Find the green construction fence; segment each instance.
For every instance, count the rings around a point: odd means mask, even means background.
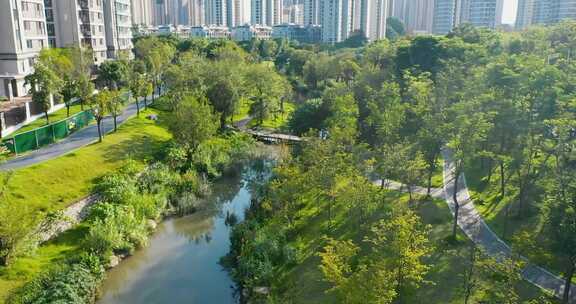
[[[4,139],[0,144],[6,148],[11,152],[15,154],[19,154],[38,149],[43,146],[51,144],[66,137],[89,124],[94,118],[94,117],[90,109],[85,111],[80,112],[68,118],[33,130],[18,134],[10,138]]]

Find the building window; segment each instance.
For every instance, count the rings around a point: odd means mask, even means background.
[[[31,49],[32,47],[33,49],[33,40],[28,40],[26,41],[27,45],[27,48]]]

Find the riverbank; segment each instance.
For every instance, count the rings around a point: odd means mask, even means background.
[[[272,164],[269,160],[260,158],[248,162],[243,166],[235,166],[224,175],[213,182],[211,194],[203,200],[202,204],[195,213],[182,217],[172,217],[160,224],[150,240],[149,245],[137,251],[109,272],[103,284],[102,295],[98,303],[102,304],[161,303],[236,303],[233,282],[219,264],[219,259],[229,251],[229,233],[234,223],[243,221],[244,211],[251,203],[256,184],[260,183],[259,176],[268,176]]]
[[[30,219],[28,229],[34,228],[49,214],[55,215],[68,206],[90,194],[97,179],[106,174],[116,170],[129,158],[142,166],[164,146],[171,137],[163,124],[146,119],[146,115],[159,115],[159,110],[149,110],[141,114],[141,118],[136,118],[119,127],[118,131],[107,136],[103,143],[93,144],[52,160],[36,165],[14,171],[7,186],[9,190],[2,204],[4,210],[8,204],[19,208],[10,208],[10,213],[6,214],[7,218],[19,221],[22,217]],[[47,269],[49,265],[62,261],[65,257],[73,255],[80,244],[73,244],[81,229],[63,235],[60,239],[45,244],[22,257],[16,259],[7,267],[0,267],[0,303],[4,302],[14,289],[29,281]]]

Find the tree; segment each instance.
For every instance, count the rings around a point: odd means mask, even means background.
[[[420,284],[424,281],[424,277],[430,267],[424,263],[423,258],[429,255],[431,250],[428,233],[430,227],[422,224],[420,219],[411,209],[393,214],[390,219],[385,219],[380,221],[372,227],[370,236],[366,237],[365,241],[372,246],[373,254],[383,260],[386,265],[386,268],[394,274],[392,283],[396,293],[400,299],[409,291],[418,288]]]
[[[81,74],[77,80],[78,88],[78,95],[80,99],[81,110],[84,110],[84,105],[86,104],[90,104],[93,95],[95,90],[94,84],[91,81],[89,75],[87,75]]]
[[[220,128],[224,129],[227,118],[232,116],[238,104],[243,92],[243,80],[239,71],[241,67],[235,63],[227,61],[218,61],[212,64],[205,77],[206,89],[206,96],[214,108],[220,115]]]
[[[108,115],[110,110],[112,101],[115,97],[116,93],[106,88],[101,90],[98,94],[91,99],[91,103],[92,109],[97,125],[98,132],[99,138],[99,142],[102,142],[103,137],[102,122],[106,115]]]
[[[58,93],[62,84],[62,80],[57,76],[55,72],[50,69],[45,65],[39,62],[35,65],[33,73],[25,77],[26,84],[30,87],[29,93],[32,95],[32,100],[37,103],[40,104],[45,115],[46,123],[49,124],[49,117],[48,112],[51,108],[51,98]]]
[[[120,88],[126,81],[129,73],[127,63],[121,60],[108,60],[110,61],[105,61],[99,65],[98,72],[98,76],[97,81],[102,85],[100,86],[105,86],[112,90]]]
[[[554,173],[553,185],[549,191],[546,207],[546,220],[551,229],[553,235],[552,242],[555,250],[562,258],[564,265],[564,273],[565,281],[562,299],[562,303],[569,304],[572,281],[572,279],[576,271],[576,238],[573,237],[576,233],[576,125],[573,115],[568,117],[560,118],[552,122],[552,126],[554,135],[556,163]]]
[[[383,263],[376,263],[369,266],[364,264],[356,267],[351,266],[359,251],[359,247],[349,240],[340,240],[328,239],[327,244],[324,248],[323,252],[319,253],[321,260],[320,268],[324,276],[324,279],[334,285],[330,291],[336,292],[342,303],[359,304],[367,303],[372,304],[383,304],[392,303],[396,296],[396,292],[391,284],[388,284],[393,278],[391,273],[384,267]]]
[[[393,40],[393,39],[397,39],[401,37],[406,35],[406,32],[405,27],[402,21],[395,17],[388,17],[386,21],[386,37]]]
[[[474,102],[461,102],[453,106],[454,115],[454,119],[449,127],[450,131],[450,138],[447,145],[452,151],[453,172],[453,181],[454,185],[453,189],[454,219],[452,233],[452,238],[456,241],[457,225],[458,218],[459,216],[460,204],[458,200],[458,194],[460,183],[460,179],[464,171],[465,165],[470,163],[470,160],[474,158],[481,149],[481,145],[492,126],[486,113],[476,111],[476,106]]]
[[[359,261],[360,248],[349,240],[336,240],[328,238],[327,244],[319,255],[321,259],[320,268],[326,280],[335,286],[330,290],[337,292],[343,303],[391,303],[395,301],[401,302],[408,292],[419,287],[429,267],[422,260],[431,252],[427,231],[429,227],[422,225],[418,216],[408,209],[407,211],[393,213],[390,218],[381,220],[372,226],[370,235],[363,240],[370,246],[370,251],[367,256]]]
[[[71,116],[70,115],[70,108],[72,105],[72,101],[75,97],[79,95],[79,86],[77,81],[75,80],[69,79],[67,76],[64,80],[64,84],[62,87],[60,94],[61,94],[65,104],[67,112],[67,117]]]
[[[118,131],[117,130],[117,118],[122,112],[124,103],[124,99],[121,96],[120,91],[116,90],[110,90],[110,100],[107,104],[107,110],[106,112],[111,114],[113,118],[114,122],[114,132]]]
[[[186,96],[178,106],[169,122],[169,128],[177,142],[187,147],[191,154],[196,151],[200,144],[209,139],[215,134],[218,128],[217,118],[214,115],[212,107],[204,101],[199,101],[193,96]]]
[[[270,67],[264,64],[258,64],[253,66],[247,71],[246,82],[252,98],[253,102],[250,108],[250,115],[253,115],[257,120],[260,125],[267,117],[278,108],[281,99],[288,95],[289,89],[287,81]]]

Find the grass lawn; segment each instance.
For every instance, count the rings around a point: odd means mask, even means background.
[[[143,112],[139,118],[134,118],[121,125],[116,133],[111,133],[105,137],[103,143],[96,143],[49,161],[15,171],[9,185],[9,199],[11,203],[26,204],[31,207],[31,212],[46,212],[61,209],[65,207],[90,193],[94,182],[97,178],[119,167],[126,159],[133,159],[142,162],[153,157],[168,140],[172,137],[162,124],[162,120],[155,122],[144,118],[148,115],[159,111],[150,109]],[[6,268],[0,267],[0,303],[4,302],[10,291],[34,277],[51,265],[55,264],[64,259],[75,254],[80,248],[79,241],[86,231],[86,227],[80,226],[65,233],[54,240],[41,246],[34,255],[17,259],[12,265]]]
[[[118,132],[105,136],[103,143],[95,143],[52,160],[21,169],[15,171],[9,183],[8,199],[13,203],[31,205],[34,210],[46,212],[63,208],[90,193],[94,180],[102,175],[115,169],[125,160],[129,158],[142,161],[151,158],[170,137],[169,132],[159,123],[145,119],[147,113],[142,113],[140,118],[134,118],[119,127]],[[148,110],[150,114],[154,110]]]
[[[242,99],[241,101],[240,99],[239,107],[236,109],[232,118],[232,122],[235,123],[244,119],[248,117],[249,116],[250,102],[250,101],[246,99]]]
[[[308,304],[317,303],[336,303],[335,295],[325,292],[331,287],[322,280],[322,274],[319,268],[320,259],[317,255],[322,245],[322,235],[328,234],[332,237],[339,239],[351,239],[360,245],[367,234],[371,225],[381,219],[384,215],[382,210],[375,210],[368,220],[359,223],[356,218],[351,216],[341,208],[336,211],[335,220],[339,225],[335,230],[329,233],[325,230],[327,217],[323,215],[315,216],[316,212],[312,206],[301,211],[300,221],[306,221],[302,229],[298,230],[298,239],[293,244],[299,248],[302,254],[299,264],[294,267],[288,267],[280,271],[277,282],[273,287],[286,297],[288,303]],[[452,217],[446,204],[440,200],[422,203],[416,208],[424,223],[431,225],[430,237],[435,250],[426,261],[431,267],[425,278],[430,283],[422,285],[410,298],[406,299],[406,303],[424,303],[428,304],[463,303],[463,296],[460,291],[462,284],[462,270],[466,263],[471,243],[461,232],[456,245],[446,241],[451,232]],[[517,285],[517,291],[523,299],[531,299],[544,295],[539,289],[526,282]],[[388,201],[396,208],[405,208],[408,201],[407,195],[396,192],[388,192]],[[492,283],[486,280],[481,283],[490,287]],[[473,299],[470,303],[477,303]]]
[[[36,120],[25,126],[19,129],[7,137],[12,137],[15,135],[19,134],[38,128],[42,127],[47,125],[44,115]],[[48,115],[49,116],[50,123],[54,123],[67,118],[67,112],[66,107],[63,108]],[[70,107],[70,116],[71,116],[81,111],[81,107],[78,102]],[[89,109],[85,105],[84,110]]]
[[[87,232],[88,226],[80,225],[72,229],[67,231],[56,238],[39,247],[37,251],[33,255],[17,259],[13,264],[8,267],[0,267],[0,303],[4,303],[12,291],[20,287],[40,274],[57,265],[68,258],[78,255],[81,251],[81,245],[80,241]]]
[[[490,183],[477,162],[465,171],[468,188],[477,209],[490,227],[497,235],[518,250],[520,254],[528,257],[530,261],[547,269],[559,275],[563,273],[564,267],[561,260],[551,247],[550,241],[552,237],[547,229],[543,229],[545,222],[538,205],[542,205],[536,195],[532,196],[536,201],[524,217],[519,217],[517,213],[516,190],[510,182],[507,188],[507,193],[503,199],[500,194],[500,179],[498,173],[493,174]]]
[[[284,105],[284,113],[273,113],[259,125],[257,120],[253,119],[247,126],[251,128],[254,127],[258,127],[266,129],[282,130],[286,127],[291,114],[295,109],[295,104],[287,102]]]

